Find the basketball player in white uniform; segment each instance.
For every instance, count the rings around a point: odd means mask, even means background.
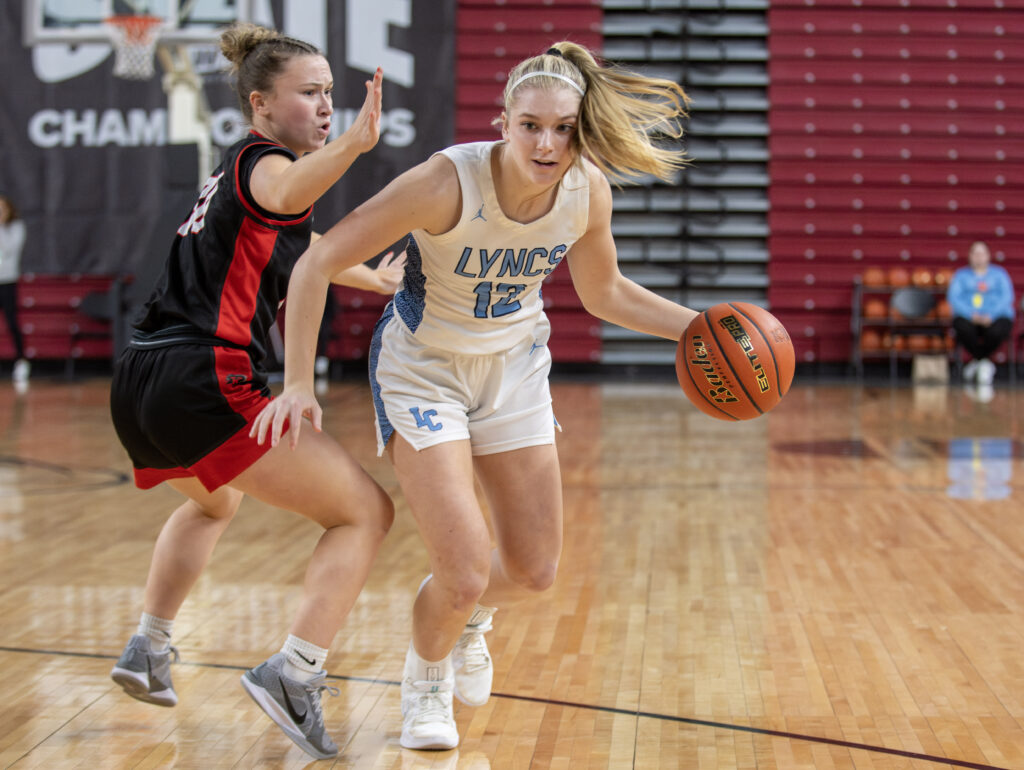
[[[439,236],[422,229],[412,231],[404,286],[376,326],[371,362],[380,449],[387,445],[395,429],[418,450],[446,441],[469,440],[475,456],[553,442],[554,425],[546,382],[551,358],[546,346],[550,327],[543,312],[541,284],[586,230],[590,184],[581,166],[568,168],[548,213],[526,224],[509,219],[499,204],[491,171],[494,152],[501,152],[499,142],[482,142],[452,147],[439,153],[454,165],[463,202],[457,225]]]
[[[291,277],[286,320],[286,363],[284,391],[258,416],[251,435],[277,444],[287,419],[293,444],[304,416],[320,431],[322,414],[314,394],[315,343],[330,277],[411,233],[403,287],[379,320],[369,363],[381,451],[387,450],[429,555],[432,572],[421,584],[413,609],[413,630],[402,679],[402,747],[446,750],[459,744],[451,698],[476,706],[489,698],[493,670],[484,638],[495,610],[552,586],[562,545],[561,484],[549,387],[548,323],[542,309],[541,282],[565,259],[584,307],[596,316],[628,328],[677,341],[696,314],[639,286],[619,272],[611,229],[611,192],[608,179],[652,174],[669,180],[685,161],[681,149],[653,146],[646,130],[655,126],[679,137],[687,98],[677,83],[600,66],[586,48],[564,41],[514,68],[506,84],[501,141],[454,146],[402,175],[332,228],[302,256]],[[494,547],[474,486],[475,477],[486,494],[496,541]]]

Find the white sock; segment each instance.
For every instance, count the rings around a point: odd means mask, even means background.
[[[286,659],[282,672],[289,678],[304,682],[308,681],[318,674],[323,670],[328,651],[293,635],[289,635],[281,649]]]
[[[405,667],[405,676],[416,681],[443,681],[453,676],[450,654],[438,662],[428,661],[420,657],[416,651],[412,642],[410,641]]]
[[[164,652],[169,648],[174,624],[174,620],[160,618],[143,612],[137,630],[137,634],[147,636],[150,641],[150,649],[154,652]]]
[[[467,622],[467,627],[472,626],[481,626],[489,623],[497,608],[484,606],[477,604],[472,615]]]

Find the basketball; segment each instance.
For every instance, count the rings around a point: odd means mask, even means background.
[[[890,286],[897,287],[909,286],[911,281],[910,273],[907,269],[900,267],[893,267],[888,272],[888,281]]]
[[[747,302],[728,302],[715,305],[701,313],[690,323],[677,346],[676,371],[680,386],[691,402],[706,414],[721,420],[734,421],[753,419],[773,409],[789,389],[795,369],[795,353],[789,334],[780,322],[766,310]]]
[[[886,285],[887,279],[886,273],[882,268],[876,267],[869,267],[863,272],[862,279],[863,286],[878,287]]]

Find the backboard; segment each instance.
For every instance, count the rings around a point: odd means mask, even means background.
[[[25,6],[23,37],[26,47],[45,42],[73,44],[80,43],[102,43],[111,41],[111,30],[103,21],[113,16],[128,15],[145,15],[158,16],[163,20],[158,33],[159,41],[164,44],[212,43],[217,40],[220,29],[234,22],[251,20],[253,0],[24,0]]]

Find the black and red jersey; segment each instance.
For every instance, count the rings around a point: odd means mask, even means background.
[[[274,322],[295,263],[309,245],[312,231],[312,207],[295,217],[266,211],[255,203],[249,189],[249,179],[256,162],[267,153],[282,153],[295,160],[295,154],[282,145],[252,132],[225,152],[222,162],[206,182],[189,217],[177,231],[164,271],[135,325],[132,347],[140,348],[187,342],[202,342],[246,348],[257,367],[266,356],[269,330]]]

